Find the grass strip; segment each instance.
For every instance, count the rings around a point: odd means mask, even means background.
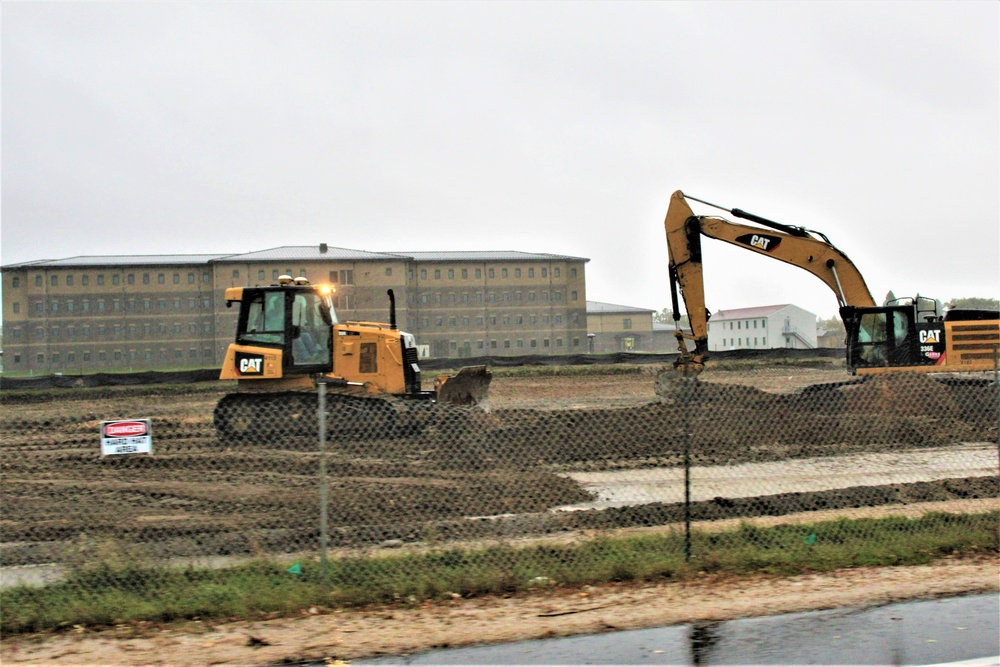
[[[73,569],[62,582],[42,587],[18,586],[0,592],[0,629],[5,633],[37,632],[77,625],[98,627],[137,621],[165,622],[182,619],[235,618],[251,619],[274,614],[289,614],[311,606],[332,608],[401,601],[412,603],[444,595],[477,596],[554,585],[573,586],[614,581],[682,580],[710,573],[795,575],[851,567],[925,564],[945,555],[998,551],[998,511],[976,514],[928,513],[919,518],[844,519],[810,524],[757,527],[745,524],[730,532],[692,534],[691,560],[684,559],[684,536],[678,532],[632,537],[602,537],[572,545],[494,546],[477,550],[453,550],[332,559],[324,582],[317,562],[301,563],[301,574],[290,573],[288,563],[258,561],[226,569],[152,568],[131,560],[117,561],[112,557]]]

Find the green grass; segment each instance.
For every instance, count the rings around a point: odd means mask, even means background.
[[[301,576],[288,572],[289,563],[258,561],[227,569],[155,568],[103,556],[95,563],[77,565],[62,582],[44,587],[18,586],[0,592],[0,630],[7,633],[46,631],[71,626],[102,626],[139,621],[165,622],[193,618],[256,618],[270,614],[289,614],[313,605],[329,608],[398,602],[409,604],[449,594],[469,596],[520,591],[540,585],[572,586],[613,581],[684,580],[710,573],[792,575],[850,567],[924,564],[945,555],[998,551],[998,511],[979,514],[930,513],[918,519],[897,518],[841,520],[812,524],[761,528],[745,524],[730,532],[692,534],[692,559],[685,560],[683,534],[677,533],[621,538],[605,537],[574,545],[496,546],[475,550],[448,550],[429,553],[331,559],[325,582],[317,562],[303,562]]]

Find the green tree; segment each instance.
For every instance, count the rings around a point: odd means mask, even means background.
[[[836,315],[828,319],[817,317],[817,331],[828,333],[834,333],[842,335],[846,335],[846,331],[843,323],[839,317]]]
[[[979,297],[968,297],[964,298],[954,298],[949,301],[949,307],[954,308],[964,308],[994,310],[1000,310],[1000,299]]]
[[[654,322],[666,324],[675,324],[671,308],[664,308],[658,312],[654,312],[652,317]],[[682,314],[679,325],[684,328],[689,328],[690,326],[688,318],[686,314]]]

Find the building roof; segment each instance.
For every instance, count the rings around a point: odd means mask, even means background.
[[[467,261],[481,262],[486,261],[579,261],[588,262],[590,259],[563,255],[544,253],[534,253],[511,250],[489,251],[425,251],[392,253],[399,256],[410,258],[416,262],[425,261],[443,262],[454,261],[458,262]]]
[[[155,265],[182,265],[216,263],[241,263],[279,261],[413,261],[417,262],[474,261],[576,261],[589,262],[587,258],[545,253],[533,253],[509,250],[503,251],[445,251],[423,252],[375,252],[342,248],[319,244],[308,246],[284,246],[238,254],[138,255],[112,255],[82,256],[59,259],[44,259],[5,265],[0,270],[35,268],[107,267]]]
[[[586,305],[587,315],[630,313],[651,313],[655,311],[644,308],[606,303],[587,300]]]
[[[720,310],[710,316],[713,321],[729,320],[748,319],[759,317],[768,317],[791,305],[792,304],[780,304],[774,305],[725,310]]]
[[[275,261],[349,260],[398,261],[406,257],[402,255],[341,248],[321,244],[308,246],[284,246],[239,254],[222,256],[214,261],[221,263],[241,263]]]
[[[186,254],[184,255],[101,255],[81,256],[59,259],[44,259],[6,265],[0,268],[6,270],[22,268],[53,268],[135,266],[207,264],[211,260],[226,256],[218,254]]]
[[[676,331],[677,328],[675,324],[669,323],[662,323],[653,321],[652,326],[652,331],[671,332]]]

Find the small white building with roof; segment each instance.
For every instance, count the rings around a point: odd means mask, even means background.
[[[718,351],[742,349],[771,349],[776,348],[813,349],[817,347],[817,315],[792,304],[775,305],[725,310],[720,310],[712,314],[708,324],[708,339],[709,351]]]

